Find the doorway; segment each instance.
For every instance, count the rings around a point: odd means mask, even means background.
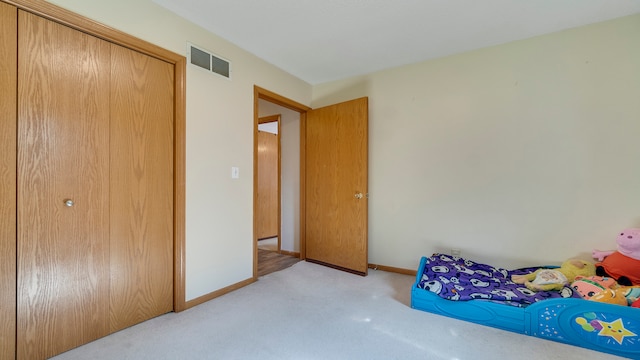
[[[254,137],[254,208],[254,276],[259,277],[267,273],[280,270],[300,260],[301,256],[300,241],[300,138],[301,113],[304,109],[294,110],[268,98],[256,95],[255,110],[256,119]],[[280,179],[280,186],[275,190],[268,191],[269,183]],[[268,155],[274,146],[279,147],[279,159]],[[271,178],[270,173],[274,173],[279,178],[275,180],[264,179]],[[276,201],[270,201],[270,194],[275,194]],[[275,208],[278,202],[280,210],[269,210],[269,208]],[[274,145],[273,137],[277,134],[276,142],[280,145]],[[275,230],[270,226],[275,218]],[[267,162],[271,162],[270,166],[265,166]]]
[[[257,188],[257,203],[255,217],[257,237],[259,243],[258,250],[279,251],[281,247],[280,241],[281,205],[281,147],[280,132],[281,114],[276,114],[258,118],[258,138],[257,159],[258,163]],[[268,110],[263,108],[263,112]]]

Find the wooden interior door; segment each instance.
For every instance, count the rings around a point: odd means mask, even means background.
[[[278,189],[279,167],[279,146],[278,135],[276,134],[260,130],[258,133],[258,170],[256,227],[257,238],[260,239],[275,237],[279,235],[279,210],[278,201],[279,193]]]
[[[12,359],[15,355],[16,305],[16,157],[16,138],[17,120],[16,116],[17,62],[17,8],[0,2],[0,85],[0,135],[0,280],[0,359]]]
[[[355,100],[308,111],[306,119],[305,146],[306,165],[305,186],[305,229],[306,259],[360,274],[366,275],[368,267],[368,175],[368,98],[361,98]]]
[[[109,163],[109,99],[110,43],[23,11],[18,12],[18,61],[17,260],[17,357],[21,359],[46,358],[106,335],[108,331],[109,239],[108,185]]]
[[[173,93],[174,69],[171,64],[117,45],[111,45],[111,72],[110,111],[111,115],[110,160],[110,231],[111,235],[110,250],[110,330],[115,331],[171,311],[173,307],[173,178],[174,164],[173,157],[174,141],[173,136],[174,112]]]

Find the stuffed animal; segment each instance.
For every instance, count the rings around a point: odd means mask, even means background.
[[[613,277],[621,285],[627,286],[636,285],[640,285],[640,228],[631,228],[623,231],[617,237],[617,251],[607,251],[593,250],[592,256],[599,261],[596,265],[596,274],[600,276],[606,276]]]
[[[627,306],[628,305],[627,300],[623,293],[622,289],[606,289],[591,297],[589,300],[593,301],[606,303],[618,305]]]
[[[622,287],[622,292],[626,299],[629,306],[631,306],[639,300],[640,300],[640,286],[633,286],[631,287]]]
[[[597,276],[576,276],[574,281],[572,282],[570,286],[573,290],[581,295],[584,299],[589,299],[596,294],[604,290],[609,288],[613,288],[617,286],[617,282],[613,278]]]
[[[595,270],[594,264],[580,259],[569,259],[562,264],[560,268],[546,269],[539,269],[532,273],[524,275],[512,275],[512,282],[519,284],[524,284],[529,290],[536,291],[562,290],[567,285],[573,282],[577,276],[595,276]]]
[[[636,307],[640,306],[638,302],[640,299],[640,286],[625,287],[627,286],[621,286],[608,289],[605,289],[598,293],[592,296],[589,300],[600,302],[625,306],[629,306]]]

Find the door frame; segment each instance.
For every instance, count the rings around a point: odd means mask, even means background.
[[[185,264],[186,254],[185,231],[185,213],[186,193],[185,189],[186,169],[186,58],[163,48],[107,26],[52,4],[44,1],[22,0],[1,0],[5,3],[16,6],[18,10],[24,10],[58,23],[161,60],[173,65],[174,69],[174,143],[173,154],[174,158],[173,199],[174,208],[173,229],[174,233],[173,246],[174,267],[173,272],[173,312],[179,312],[187,309],[185,298],[186,294],[185,287],[186,268]]]
[[[281,205],[281,175],[282,177],[281,168],[281,114],[269,115],[271,116],[260,117],[258,120],[258,125],[266,123],[277,122],[277,149],[276,147],[277,155],[277,170],[276,168],[277,176],[277,201],[276,210],[277,214],[276,219],[278,225],[276,234],[277,240],[277,251],[279,252],[281,248],[281,214],[282,210]],[[260,131],[258,128],[256,134]],[[254,214],[254,220],[255,218],[255,212]],[[257,150],[256,155],[257,157]],[[257,196],[257,190],[256,193]]]
[[[300,259],[306,259],[305,236],[305,210],[306,206],[305,197],[305,145],[306,119],[306,114],[311,108],[258,86],[254,85],[254,134],[253,175],[253,210],[254,214],[253,219],[253,248],[254,246],[253,278],[257,280],[258,276],[258,266],[257,227],[255,214],[257,209],[257,170],[258,165],[257,160],[257,151],[258,139],[257,132],[259,120],[259,99],[264,100],[297,112],[300,114]],[[278,241],[280,245],[280,237]]]

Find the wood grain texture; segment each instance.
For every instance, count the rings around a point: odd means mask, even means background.
[[[154,57],[174,65],[175,76],[173,85],[175,94],[174,101],[175,130],[174,157],[175,162],[174,187],[174,205],[175,209],[174,224],[175,235],[174,254],[174,311],[181,311],[188,308],[185,298],[185,280],[186,275],[185,264],[186,255],[185,232],[185,221],[186,135],[186,58],[183,56],[104,25],[42,0],[2,0],[4,2],[67,26]]]
[[[368,191],[368,98],[362,98],[338,104],[308,111],[306,121],[306,221],[306,258],[364,274],[367,272],[368,247],[367,234],[368,201],[366,195]],[[354,198],[356,193],[364,194],[361,199]]]
[[[108,164],[109,115],[108,103],[110,43],[22,11],[19,11],[18,30],[18,168],[17,256],[18,260],[17,357],[27,359],[46,358],[108,334],[108,205]],[[71,207],[64,206],[65,199],[72,199],[75,204]]]
[[[19,9],[25,10],[31,13],[56,22],[63,25],[88,33],[92,35],[154,57],[168,61],[173,64],[180,61],[184,61],[184,57],[161,47],[150,43],[100,23],[96,21],[76,14],[70,11],[43,0],[2,0],[3,2],[14,5]]]
[[[257,222],[257,239],[273,237],[279,236],[279,204],[278,200],[279,184],[279,142],[278,135],[263,131],[258,131],[258,176],[256,220]]]
[[[0,2],[0,153],[0,217],[0,359],[10,359],[15,356],[16,304],[16,169],[16,141],[17,117],[16,113],[17,97],[17,8]]]
[[[95,145],[109,136],[108,111],[101,107],[100,99],[109,99],[108,94],[97,95],[96,88],[108,89],[104,84],[90,83],[97,77],[104,80],[110,68],[98,69],[95,53],[73,52],[80,48],[93,48],[75,35],[53,43],[47,41],[60,35],[48,25],[20,21],[21,36],[30,31],[41,35],[29,38],[28,44],[21,42],[21,90],[10,75],[16,71],[17,8],[54,20],[66,30],[77,29],[115,43],[133,47],[138,51],[166,61],[173,68],[171,110],[175,134],[169,146],[173,169],[172,193],[174,216],[166,220],[176,232],[169,272],[175,282],[173,305],[177,311],[184,310],[184,272],[185,100],[186,61],[183,57],[102,25],[40,0],[7,0],[0,3],[2,14],[9,8],[13,17],[1,20],[0,59],[4,60],[0,66],[2,122],[0,126],[0,181],[0,192],[5,202],[0,210],[2,230],[0,268],[2,279],[0,299],[0,358],[12,358],[17,352],[21,358],[43,358],[102,336],[93,334],[100,328],[109,328],[108,294],[102,294],[100,303],[82,303],[92,299],[91,286],[101,291],[109,280],[109,268],[99,265],[106,259],[95,252],[100,246],[94,240],[102,237],[100,230],[88,235],[87,229],[106,229],[102,226],[109,213],[94,210],[104,201],[90,201],[102,186],[108,188],[108,176],[94,176],[103,169],[99,158],[108,153],[108,145]],[[74,197],[76,206],[91,204],[92,209],[84,213],[73,212],[72,220],[68,215],[70,208],[49,210],[50,204],[59,205],[58,200],[51,200],[45,195],[71,188],[86,194]],[[107,136],[98,135],[101,125],[93,128],[85,122],[74,123],[77,118],[89,118],[96,113],[106,115],[96,123],[106,126]],[[20,91],[21,116],[36,116],[21,124],[20,137],[16,139],[16,91]],[[56,242],[64,237],[82,239],[90,239],[83,245],[65,241],[65,246],[59,247]],[[25,202],[25,208],[17,209],[17,197],[32,196],[31,202]],[[19,158],[31,161],[16,169],[18,142],[21,147]],[[75,173],[68,170],[70,163],[83,182],[80,187]],[[19,259],[21,276],[16,273],[16,256],[24,256]],[[53,50],[59,51],[50,60],[47,51]],[[21,194],[16,193],[16,179],[20,182]],[[15,349],[16,333],[22,348]],[[67,85],[84,79],[88,81],[80,85]],[[93,178],[107,179],[100,183],[91,182]],[[16,310],[21,321],[16,330]],[[102,155],[94,154],[93,149],[103,149]],[[85,224],[86,228],[74,227],[77,223]],[[37,258],[30,257],[29,252],[38,254]],[[84,256],[78,264],[78,252]],[[83,323],[90,316],[92,324]],[[59,156],[63,152],[69,152],[70,156]],[[37,57],[42,63],[31,63]],[[11,52],[6,60],[4,51]],[[41,192],[32,194],[34,188]],[[106,282],[98,281],[106,276]],[[62,86],[53,86],[68,81]],[[71,126],[75,132],[67,131]]]
[[[111,115],[110,204],[111,233],[110,254],[111,265],[110,308],[110,330],[115,331],[173,310],[173,163],[174,127],[173,92],[174,72],[171,64],[116,45],[112,45],[110,108]]]
[[[258,275],[259,277],[275,272],[282,270],[291,266],[300,261],[301,261],[299,257],[295,257],[290,255],[282,254],[276,251],[271,251],[262,249],[258,249],[259,262],[258,271]]]

